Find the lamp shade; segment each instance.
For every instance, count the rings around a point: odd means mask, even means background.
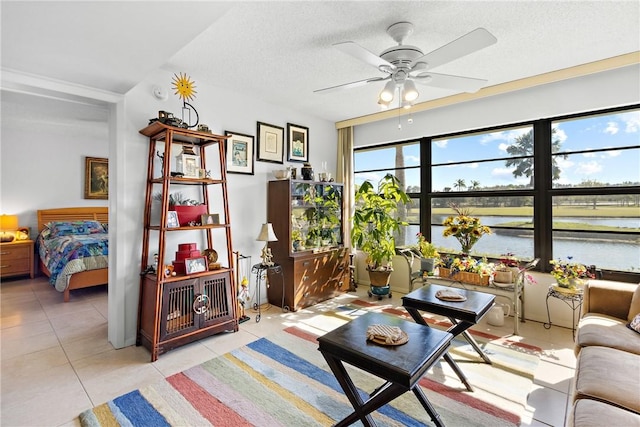
[[[256,239],[258,241],[262,241],[267,242],[276,241],[278,240],[273,229],[273,227],[271,223],[264,223],[258,236]]]
[[[419,95],[419,94],[413,81],[409,80],[405,80],[404,86],[403,99],[406,101],[411,102],[417,99]]]
[[[18,226],[18,216],[16,215],[8,215],[4,214],[0,216],[0,230],[6,231],[10,231],[17,230]]]
[[[379,98],[380,100],[388,103],[392,101],[395,93],[396,85],[394,81],[390,80],[385,86],[381,92],[380,91]]]

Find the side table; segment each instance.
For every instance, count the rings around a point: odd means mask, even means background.
[[[550,329],[552,324],[550,314],[548,301],[550,297],[556,298],[562,301],[572,309],[572,336],[575,341],[575,331],[577,322],[580,316],[580,312],[583,302],[583,291],[563,291],[558,287],[553,285],[549,287],[546,299],[546,306],[548,318],[548,322],[544,324],[545,329]]]
[[[282,308],[283,312],[289,312],[289,307],[284,305],[284,277],[281,265],[276,263],[272,265],[255,264],[252,267],[251,273],[256,275],[257,297],[254,303],[253,308],[258,311],[256,318],[256,323],[260,321],[261,317],[261,307],[260,303],[261,299],[261,282],[267,281],[267,271],[277,274],[281,277],[282,293]]]
[[[19,240],[12,242],[0,244],[0,277],[4,278],[16,276],[27,275],[32,279],[34,278],[34,255],[35,253],[33,240]]]

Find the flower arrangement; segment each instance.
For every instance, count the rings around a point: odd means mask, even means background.
[[[473,246],[484,234],[491,234],[491,229],[487,226],[483,226],[479,218],[470,216],[470,210],[462,208],[452,203],[451,208],[456,212],[457,216],[450,216],[445,219],[443,223],[445,228],[443,232],[444,237],[454,236],[461,244],[463,254],[469,254]]]
[[[579,282],[584,279],[593,278],[594,276],[587,268],[586,266],[580,263],[572,262],[573,257],[569,256],[566,261],[560,260],[550,260],[550,263],[553,267],[550,274],[555,278],[560,287],[571,288],[575,288],[577,282]]]
[[[491,278],[495,271],[495,264],[488,262],[486,258],[480,260],[472,257],[450,257],[444,258],[441,262],[441,266],[440,275],[445,276],[452,277],[463,282],[488,286]]]
[[[515,257],[513,253],[505,253],[507,254],[502,254],[500,259],[499,260],[498,269],[507,268],[518,268],[519,266],[519,262],[517,258],[518,257]]]
[[[417,248],[423,258],[436,258],[440,257],[440,255],[435,247],[432,243],[428,242],[422,233],[419,231],[416,235],[417,239]]]

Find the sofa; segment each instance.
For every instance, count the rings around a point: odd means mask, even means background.
[[[640,426],[640,333],[628,326],[640,315],[640,285],[600,281],[593,281],[585,286],[581,320],[577,327],[575,351],[577,358],[575,375],[573,380],[566,426]]]

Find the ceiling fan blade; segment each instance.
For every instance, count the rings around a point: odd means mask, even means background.
[[[447,44],[414,60],[409,67],[414,68],[418,63],[427,63],[426,69],[431,69],[452,61],[496,43],[497,39],[490,32],[483,28],[478,28]]]
[[[396,68],[394,65],[375,54],[364,48],[356,43],[351,41],[346,41],[348,42],[343,42],[332,45],[337,48],[343,52],[356,58],[377,68],[380,68],[381,66],[388,67],[392,70]]]
[[[429,86],[462,91],[472,93],[477,91],[486,85],[489,80],[466,77],[434,73],[428,72],[424,72],[419,75],[411,78],[417,83]]]
[[[325,88],[317,90],[314,90],[314,93],[321,93],[319,94],[327,93],[338,90],[355,88],[356,87],[362,86],[368,83],[373,82],[387,80],[391,77],[376,77],[363,80],[335,86]]]

